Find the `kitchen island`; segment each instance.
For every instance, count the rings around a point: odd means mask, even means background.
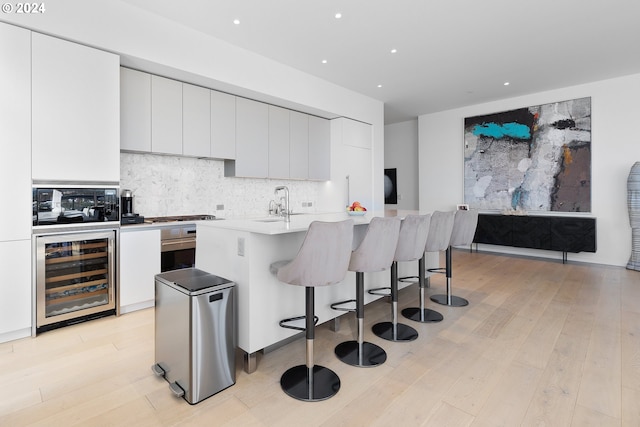
[[[270,271],[270,265],[277,261],[293,259],[301,246],[310,224],[314,221],[340,221],[350,218],[354,220],[354,249],[364,237],[368,223],[375,216],[404,216],[416,211],[392,211],[368,212],[363,216],[350,216],[345,212],[336,213],[292,215],[288,225],[281,217],[273,217],[246,219],[229,219],[222,221],[203,221],[197,223],[197,238],[196,267],[236,282],[237,318],[237,346],[245,352],[245,371],[252,373],[256,368],[257,352],[285,343],[291,337],[299,332],[279,327],[279,320],[302,315],[304,311],[304,287],[294,286],[281,282]],[[345,280],[339,284],[315,288],[315,313],[321,324],[345,313],[330,309],[331,303],[355,298],[355,273],[347,272]],[[366,289],[390,286],[390,271],[386,271],[366,274],[365,283]],[[399,276],[416,275],[417,262],[399,264]],[[365,304],[379,298],[365,292]],[[400,282],[400,289],[409,284]]]

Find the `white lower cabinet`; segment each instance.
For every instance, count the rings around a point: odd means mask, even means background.
[[[0,242],[0,278],[0,296],[0,342],[5,342],[31,335],[32,319],[32,295],[31,272],[31,239],[4,242]]]
[[[119,247],[120,255],[120,275],[119,298],[120,314],[154,306],[155,302],[155,275],[161,272],[161,238],[159,228],[150,230],[121,230]]]

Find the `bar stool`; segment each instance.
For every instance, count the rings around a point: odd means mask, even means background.
[[[474,237],[478,221],[478,210],[459,210],[455,212],[455,218],[449,244],[446,250],[446,265],[445,269],[446,277],[446,294],[440,294],[431,296],[431,300],[442,305],[457,307],[465,306],[469,304],[468,300],[457,296],[452,295],[451,289],[452,267],[452,246],[467,246],[472,244]]]
[[[383,322],[375,324],[372,328],[373,332],[378,336],[384,339],[397,342],[415,340],[418,336],[418,332],[410,326],[404,324],[398,323],[397,316],[398,288],[398,272],[397,263],[403,261],[413,261],[418,259],[422,255],[428,228],[429,228],[429,215],[408,215],[402,221],[399,235],[398,242],[391,267],[391,277],[390,292],[392,303],[392,318],[391,322]],[[388,295],[379,292],[382,290],[390,288],[380,288],[376,289],[371,289],[368,293],[376,295]]]
[[[398,217],[383,218],[374,216],[369,224],[364,238],[356,250],[352,252],[348,270],[356,272],[356,299],[349,300],[331,304],[332,309],[347,311],[355,311],[357,322],[357,340],[345,341],[336,346],[335,353],[340,360],[352,366],[365,367],[377,366],[385,362],[387,357],[385,351],[380,347],[372,343],[364,341],[364,272],[376,272],[385,270],[392,265],[398,239],[401,221]],[[341,305],[355,302],[355,310],[341,307]]]
[[[402,312],[403,316],[412,320],[424,323],[431,322],[437,322],[443,320],[443,316],[438,312],[425,308],[425,290],[427,281],[425,278],[425,253],[445,250],[448,246],[454,222],[454,212],[441,212],[437,211],[432,214],[427,236],[418,265],[418,276],[400,278],[401,281],[408,279],[418,278],[420,307],[413,307],[405,308]]]
[[[304,318],[306,327],[302,328],[282,325],[293,318],[281,321],[279,325],[295,329],[306,331],[306,364],[292,367],[283,374],[280,381],[283,391],[293,398],[305,401],[318,401],[327,399],[338,393],[340,386],[340,379],[333,371],[325,367],[314,364],[314,352],[313,347],[317,318],[314,313],[314,289],[318,286],[325,286],[341,282],[346,275],[349,263],[353,241],[353,219],[339,222],[322,222],[316,221],[311,223],[299,252],[293,260],[277,262],[271,265],[272,271],[276,271],[277,278],[281,281],[293,285],[305,287],[305,297],[306,305],[305,316],[296,319]]]

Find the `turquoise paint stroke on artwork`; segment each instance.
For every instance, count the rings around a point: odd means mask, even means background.
[[[473,134],[477,136],[485,136],[500,139],[507,137],[518,139],[530,139],[531,135],[530,128],[525,125],[513,122],[501,124],[501,125],[494,122],[485,123],[476,125],[473,130]]]

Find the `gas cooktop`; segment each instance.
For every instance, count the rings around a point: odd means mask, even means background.
[[[174,222],[191,221],[214,220],[219,220],[219,218],[216,218],[215,215],[206,215],[187,215],[175,216],[153,217],[145,217],[144,223],[157,223]]]

